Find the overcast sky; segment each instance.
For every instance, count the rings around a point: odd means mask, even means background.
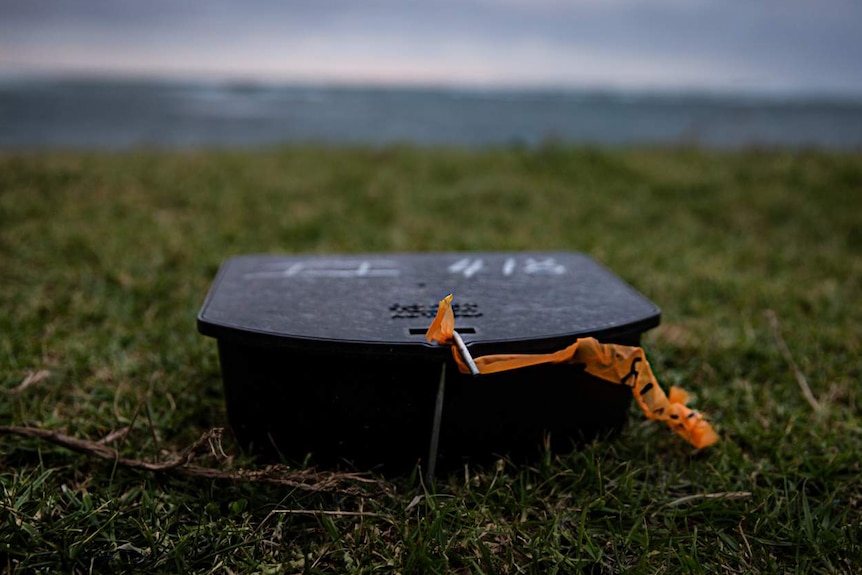
[[[862,94],[862,0],[267,0],[263,1],[191,0],[0,0],[0,73],[53,72],[97,74],[158,75],[324,82],[634,88]]]

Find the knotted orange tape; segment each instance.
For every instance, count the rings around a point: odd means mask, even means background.
[[[674,431],[697,448],[708,447],[720,439],[711,426],[698,411],[691,409],[685,405],[688,398],[687,392],[677,387],[671,387],[669,397],[661,389],[641,348],[616,344],[603,344],[591,337],[577,339],[573,344],[557,352],[542,354],[510,354],[488,355],[473,359],[481,374],[488,374],[542,364],[583,364],[587,372],[601,379],[630,387],[634,396],[647,418],[663,421]],[[452,346],[452,353],[461,373],[471,373],[454,343],[455,320],[451,304],[454,295],[450,295],[439,302],[437,314],[426,333],[426,340]]]

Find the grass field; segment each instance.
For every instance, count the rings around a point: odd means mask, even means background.
[[[592,443],[570,454],[549,454],[530,468],[502,460],[488,468],[460,471],[427,486],[419,476],[350,478],[294,470],[283,475],[306,483],[266,484],[133,469],[8,431],[0,437],[0,572],[387,573],[851,573],[862,563],[862,155],[805,151],[710,152],[693,149],[601,150],[548,145],[537,149],[447,150],[406,148],[336,149],[305,147],[251,151],[10,154],[0,155],[0,425],[43,428],[93,442],[105,438],[125,458],[166,462],[211,428],[226,425],[215,342],[196,333],[195,317],[220,262],[231,254],[256,253],[550,249],[584,251],[614,270],[663,309],[662,326],[646,334],[643,344],[662,386],[680,385],[694,394],[694,406],[708,414],[724,441],[698,453],[662,426],[646,422],[633,404],[630,423],[617,438]],[[203,451],[194,463],[225,472],[261,469],[260,464],[237,452],[227,434],[220,458]]]

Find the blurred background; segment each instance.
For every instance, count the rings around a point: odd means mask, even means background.
[[[691,144],[721,148],[751,146],[819,147],[858,150],[862,147],[862,5],[854,0],[744,2],[737,0],[487,0],[251,1],[1,0],[0,5],[0,148],[9,149],[257,146],[293,142],[376,144],[403,142],[424,145],[533,145],[547,141],[606,145]]]

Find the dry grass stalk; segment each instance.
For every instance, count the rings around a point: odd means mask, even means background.
[[[765,312],[770,323],[777,346],[793,371],[798,384],[805,398],[814,410],[819,413],[822,409],[822,407],[814,396],[808,384],[806,377],[796,363],[790,350],[780,332],[780,327],[777,315],[773,310],[770,309]]]

